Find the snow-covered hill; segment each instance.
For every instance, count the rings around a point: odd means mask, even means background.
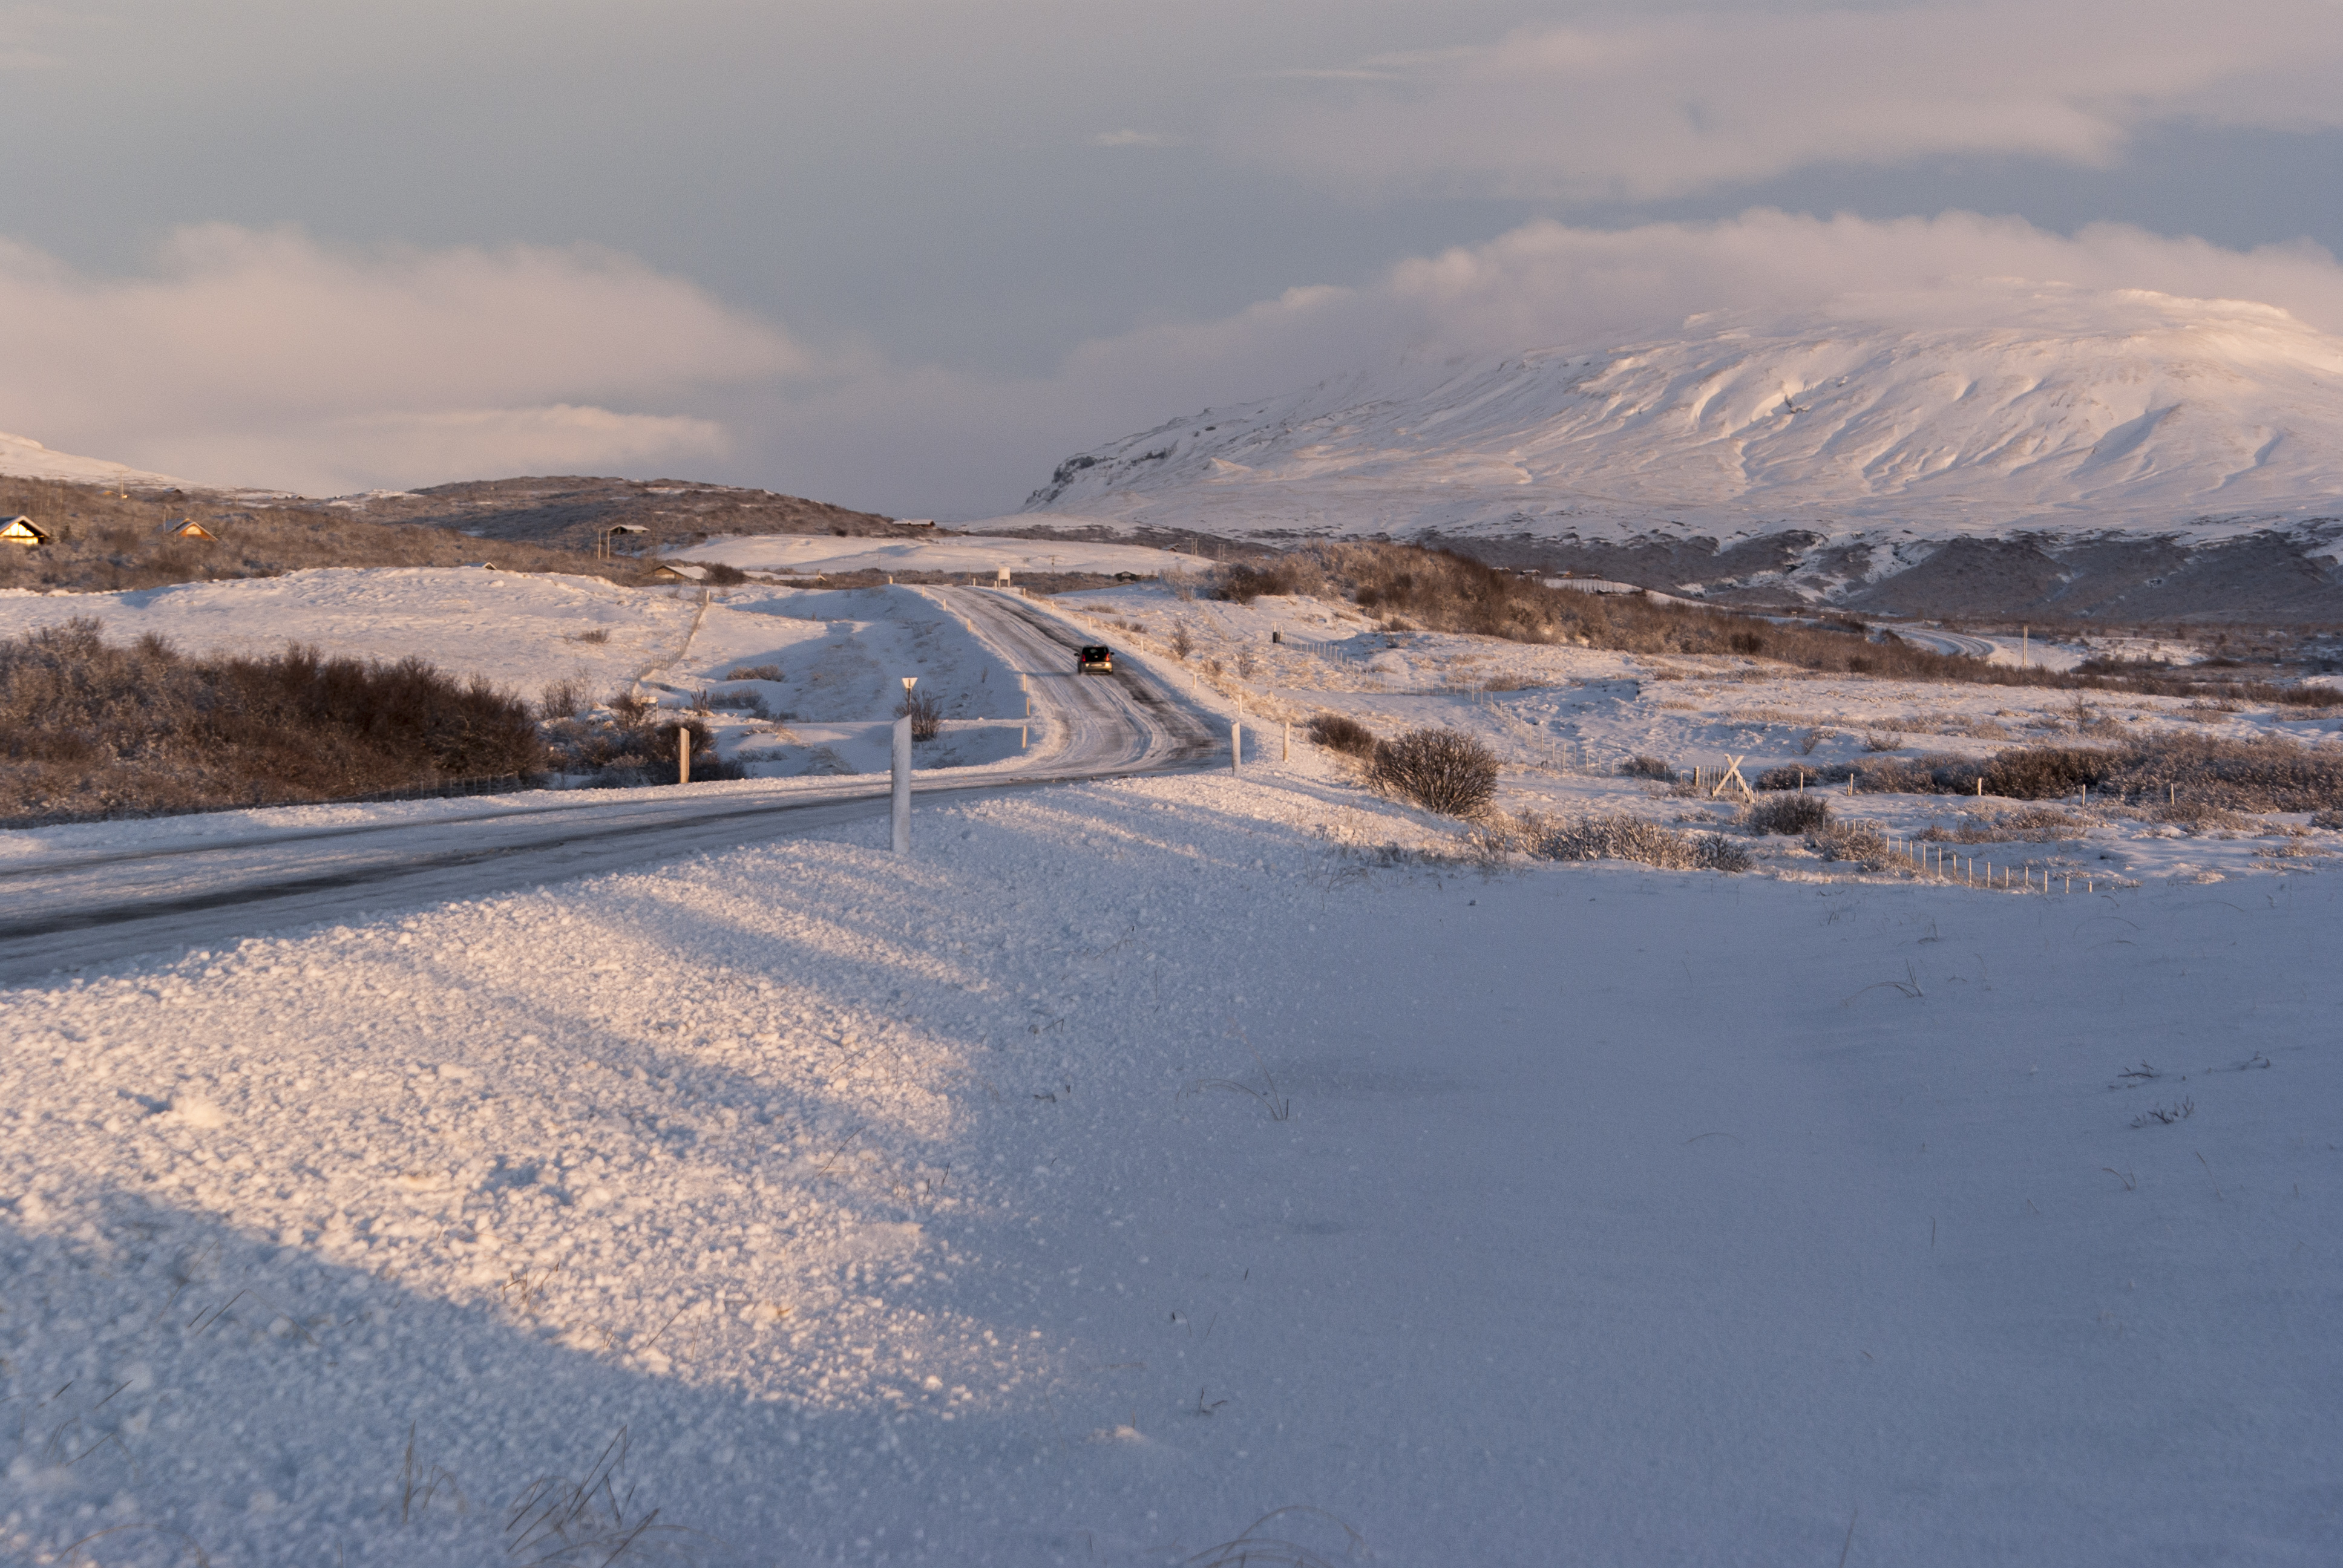
[[[188,482],[167,476],[135,469],[119,463],[54,451],[30,438],[0,432],[0,476],[101,484],[120,484],[134,487],[194,488]]]
[[[2268,305],[2006,283],[1940,295],[1853,297],[1816,312],[1704,314],[1666,337],[1547,348],[1495,360],[1414,361],[1241,407],[1208,410],[1069,459],[1028,503],[1029,511],[1132,528],[1176,528],[1233,536],[1437,535],[1592,548],[1709,541],[1709,554],[1743,557],[1735,582],[1770,575],[1839,598],[1908,569],[1956,538],[2151,536],[2195,547],[2283,528],[2308,552],[2324,552],[2332,532],[2316,522],[2343,513],[2343,343]]]

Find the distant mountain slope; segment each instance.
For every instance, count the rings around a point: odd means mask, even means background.
[[[0,476],[95,484],[116,484],[134,488],[194,488],[186,482],[166,476],[137,470],[119,463],[55,452],[27,437],[0,432]]]
[[[666,479],[639,481],[608,477],[556,477],[460,482],[409,492],[381,492],[337,498],[332,505],[371,521],[415,523],[457,530],[475,537],[590,549],[598,532],[619,523],[650,528],[646,543],[660,548],[719,536],[771,534],[891,535],[921,532],[881,516],[769,491]]]
[[[1618,345],[1561,347],[1491,361],[1407,364],[1243,407],[1206,411],[1068,459],[1027,504],[1036,521],[1246,537],[1432,536],[1531,561],[1662,572],[1668,586],[1859,600],[1966,538],[1996,550],[2018,540],[2026,568],[1987,597],[2067,593],[2077,578],[2064,556],[2086,542],[2157,541],[2185,555],[2277,532],[2294,613],[2343,620],[2331,550],[2343,518],[2343,343],[2268,305],[2013,284],[1955,296],[1864,298],[1802,315],[1720,314],[1694,317],[1678,333]],[[2187,613],[2186,603],[2102,550],[2099,587],[2143,614]],[[2229,600],[2261,591],[2242,579],[2221,589]]]

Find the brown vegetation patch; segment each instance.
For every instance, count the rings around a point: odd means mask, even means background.
[[[1864,760],[1805,769],[1784,766],[1765,771],[1755,781],[1758,789],[1795,789],[1801,772],[1807,782],[1845,783],[1852,777],[1862,792],[1993,796],[2018,799],[2079,799],[2087,789],[2092,799],[2182,811],[2217,809],[2238,812],[2310,811],[2343,807],[2343,748],[2310,748],[2284,738],[2234,739],[2174,733],[2109,748],[2045,746],[2010,749],[1983,759],[1937,754]]]
[[[1529,643],[1566,644],[1648,655],[1735,656],[1767,658],[1807,670],[1913,680],[2215,698],[2318,707],[2343,706],[2343,690],[2227,679],[2218,668],[2201,674],[2127,664],[2118,670],[2063,672],[2008,666],[1925,649],[1847,615],[1828,614],[1794,624],[1654,598],[1645,594],[1604,595],[1545,587],[1540,578],[1493,568],[1452,552],[1395,543],[1316,543],[1269,563],[1232,565],[1218,574],[1217,595],[1243,601],[1270,592],[1347,599],[1393,623]]]
[[[0,786],[6,789],[8,825],[323,800],[539,773],[547,754],[527,703],[481,679],[459,680],[417,658],[389,663],[328,658],[297,645],[270,658],[185,657],[152,636],[126,648],[104,642],[98,621],[85,618],[0,642]]]
[[[578,574],[635,581],[644,563],[598,561],[587,554],[523,543],[488,543],[437,528],[364,521],[343,509],[319,503],[264,504],[207,492],[116,495],[93,486],[0,477],[0,516],[26,513],[53,535],[53,542],[38,548],[0,549],[0,588],[121,591],[185,582],[261,578],[315,568],[459,567],[491,561],[498,569]],[[219,537],[215,542],[166,537],[166,523],[191,516]]]

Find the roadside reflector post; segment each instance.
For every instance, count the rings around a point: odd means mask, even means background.
[[[679,785],[688,785],[690,780],[690,759],[691,732],[687,726],[679,724],[678,728],[679,753]]]
[[[1242,765],[1242,744],[1241,722],[1232,721],[1231,727],[1232,772],[1241,773]]]
[[[891,804],[892,849],[898,855],[908,855],[910,844],[910,784],[912,741],[910,716],[908,711],[894,722],[892,733]],[[917,678],[901,678],[907,705]]]
[[[1281,762],[1289,762],[1291,750],[1291,721],[1284,722],[1281,759]]]

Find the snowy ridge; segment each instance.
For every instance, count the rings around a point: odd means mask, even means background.
[[[117,483],[143,487],[191,488],[189,482],[168,476],[135,469],[119,463],[53,451],[37,441],[0,431],[0,475],[19,477],[94,483]]]
[[[1028,511],[1222,533],[1544,535],[1619,538],[1681,526],[1726,539],[1796,529],[1838,538],[2151,529],[2209,539],[2343,508],[2343,343],[2268,305],[2017,283],[1953,295],[1852,297],[1814,312],[1718,312],[1690,318],[1677,333],[1630,342],[1559,346],[1496,359],[1410,362],[1236,408],[1208,410],[1069,459],[1028,502]]]

